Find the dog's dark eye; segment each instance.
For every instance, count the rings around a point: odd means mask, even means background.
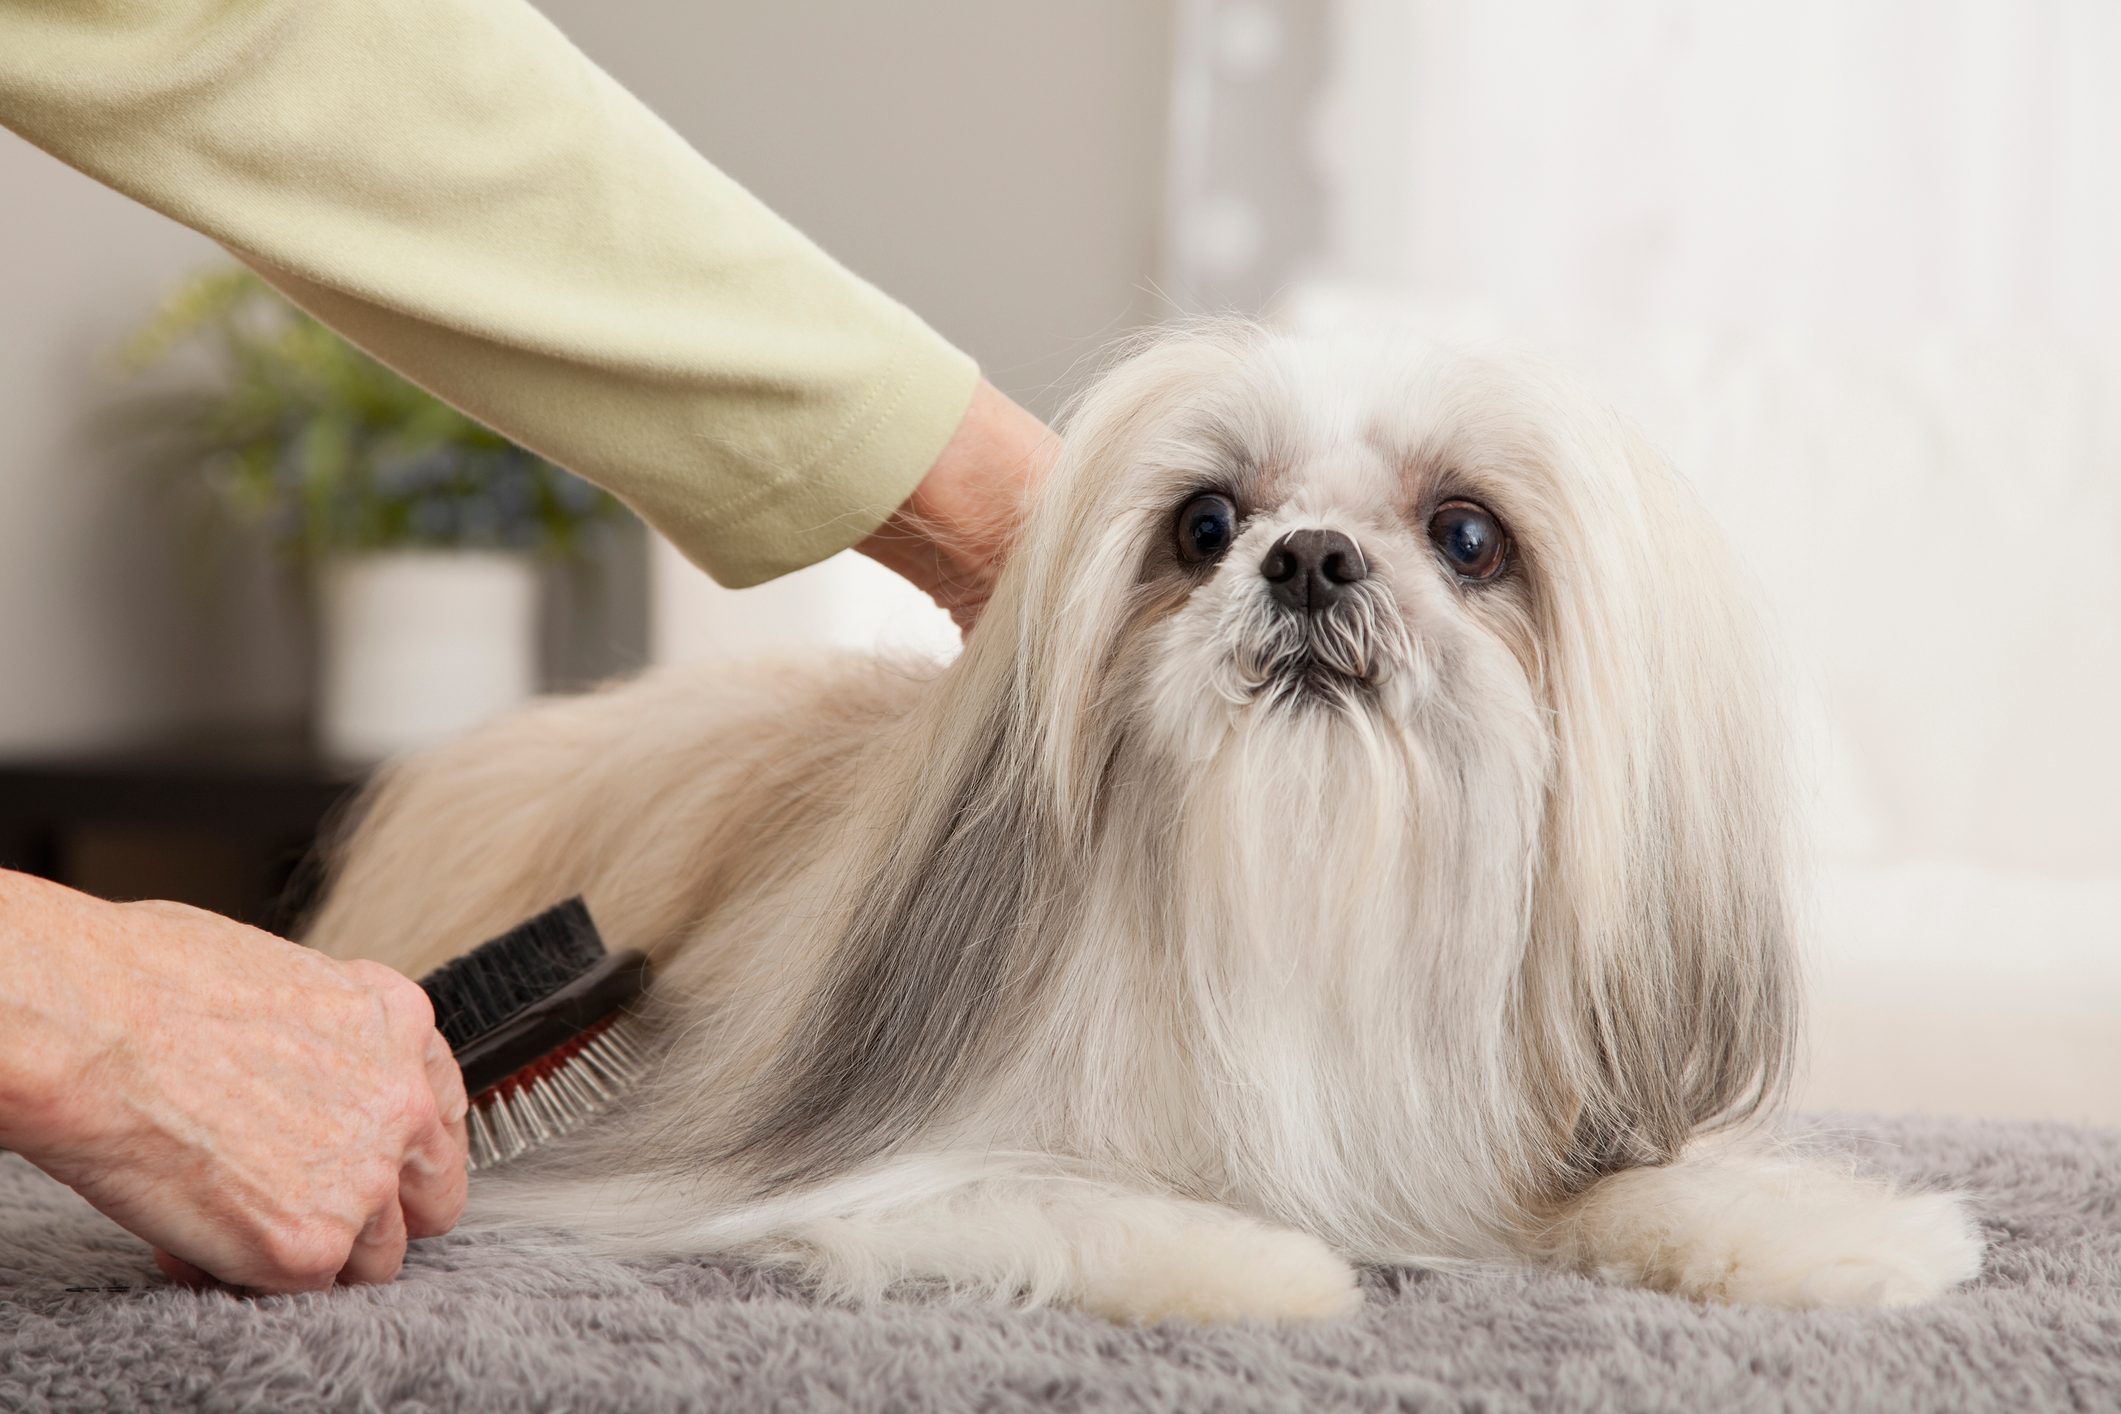
[[[1222,495],[1204,494],[1189,500],[1179,511],[1176,526],[1176,548],[1181,558],[1189,563],[1204,564],[1219,560],[1227,551],[1235,539],[1236,511],[1231,501]]]
[[[1440,507],[1429,522],[1429,536],[1451,568],[1462,578],[1479,581],[1492,579],[1502,568],[1508,552],[1508,537],[1500,522],[1485,508],[1469,501],[1450,501]]]

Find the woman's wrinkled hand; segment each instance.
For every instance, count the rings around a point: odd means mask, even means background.
[[[109,904],[26,876],[0,873],[0,1139],[157,1249],[157,1261],[170,1276],[280,1293],[394,1278],[411,1238],[445,1233],[460,1217],[466,1196],[465,1090],[420,987],[380,964],[336,961],[221,916],[174,903]]]

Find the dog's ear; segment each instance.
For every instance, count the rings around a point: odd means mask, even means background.
[[[1553,1118],[1566,1136],[1565,1182],[1675,1157],[1692,1133],[1747,1117],[1775,1098],[1793,1066],[1797,1025],[1785,735],[1762,627],[1706,514],[1635,432],[1616,423],[1588,440],[1595,456],[1626,476],[1582,475],[1605,499],[1571,530],[1580,549],[1540,586],[1542,678],[1557,745],[1537,885],[1524,1034],[1571,1107]]]
[[[1054,963],[1051,932],[1037,910],[1062,891],[1041,886],[1062,860],[1049,802],[1005,694],[997,700],[948,702],[944,707],[983,712],[977,730],[945,730],[927,777],[913,780],[876,870],[839,915],[844,921],[824,983],[762,1082],[753,1119],[731,1154],[770,1188],[841,1172],[918,1132],[994,1066],[1027,1027],[1031,1009]],[[969,700],[976,685],[961,677],[942,696]]]
[[[1129,527],[1166,529],[1174,509],[1141,489],[1155,480],[1136,475],[1176,413],[1242,365],[1265,334],[1258,326],[1239,319],[1212,319],[1160,329],[1127,345],[1068,411],[1064,451],[1039,492],[1029,523],[968,649],[1008,655],[1020,699],[1038,701],[1038,713],[1026,716],[1044,772],[1072,829],[1087,828],[1109,746],[1098,719],[1111,683],[1107,670],[1137,606],[1135,595],[1144,543]]]
[[[1633,839],[1623,873],[1612,881],[1618,906],[1599,939],[1592,942],[1580,1018],[1589,1078],[1572,1137],[1571,1170],[1589,1176],[1639,1164],[1670,1162],[1696,1132],[1742,1121],[1776,1098],[1794,1063],[1798,993],[1780,841],[1749,792],[1759,787],[1743,770],[1729,771],[1675,742],[1652,756],[1627,834]]]

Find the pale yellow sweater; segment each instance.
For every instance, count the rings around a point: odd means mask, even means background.
[[[746,585],[810,563],[862,539],[911,492],[968,407],[976,368],[906,310],[843,269],[707,163],[522,0],[0,0],[0,123],[97,179],[219,241],[302,306],[402,373],[496,429],[617,493],[723,583]]]

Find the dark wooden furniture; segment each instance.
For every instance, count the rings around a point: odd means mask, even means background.
[[[271,735],[187,739],[118,750],[0,759],[0,864],[113,898],[163,897],[207,907],[282,934],[293,929],[321,882],[317,843],[357,791],[367,768],[322,757],[301,739]]]

